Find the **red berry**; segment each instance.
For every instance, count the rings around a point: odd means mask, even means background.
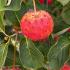
[[[39,0],[40,4],[44,4],[44,0]]]
[[[70,70],[70,66],[66,64],[64,64],[64,66],[60,69],[63,70]]]
[[[57,34],[54,38],[55,41],[58,41],[59,40],[59,36]]]
[[[53,0],[47,0],[49,6],[50,5],[51,5]]]
[[[69,32],[70,32],[70,28],[66,31]]]
[[[4,70],[9,70],[9,67],[7,65]]]
[[[14,67],[12,67],[12,70],[16,70],[16,68]]]
[[[34,41],[38,41],[49,37],[50,33],[51,34],[53,30],[53,20],[51,16],[48,12],[41,10],[39,11],[35,12],[37,13],[33,12],[27,12],[22,18],[20,24],[21,30],[23,35],[24,35]]]

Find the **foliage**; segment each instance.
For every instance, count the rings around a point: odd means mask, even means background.
[[[21,68],[23,70],[23,69],[26,70],[25,69],[29,70],[30,68],[30,70],[34,69],[43,70],[60,70],[62,66],[66,63],[70,64],[70,32],[67,30],[70,29],[70,0],[53,0],[52,4],[50,5],[49,6],[47,2],[44,2],[44,4],[39,4],[41,3],[37,0],[36,1],[36,6],[38,10],[42,9],[49,12],[52,16],[54,21],[54,30],[52,34],[51,34],[49,38],[42,41],[40,41],[34,42],[28,39],[24,36],[21,34],[20,25],[20,21],[23,15],[28,11],[33,10],[33,5],[32,0],[0,0],[0,68],[7,67],[5,66],[12,67],[15,63],[15,66],[17,66]],[[59,40],[58,38],[56,42],[55,40],[55,36],[59,36]],[[15,61],[12,60],[15,58]],[[16,53],[16,55],[13,54]]]

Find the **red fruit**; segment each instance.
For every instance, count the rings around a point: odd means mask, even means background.
[[[41,10],[39,11],[35,12],[37,13],[33,12],[27,12],[22,18],[20,24],[21,30],[23,35],[24,35],[34,41],[38,41],[49,37],[50,33],[51,34],[53,30],[53,20],[51,16],[48,12]]]
[[[53,1],[54,0],[47,0],[48,5],[51,5]]]
[[[12,67],[12,70],[16,70],[16,68],[14,67]]]
[[[4,70],[9,70],[9,69],[8,65]]]
[[[70,66],[66,64],[60,69],[63,70],[70,70]]]
[[[58,41],[59,40],[59,36],[57,34],[54,38],[55,41]]]
[[[44,4],[44,0],[39,0],[40,4]]]
[[[70,32],[70,28],[66,31],[69,32]]]

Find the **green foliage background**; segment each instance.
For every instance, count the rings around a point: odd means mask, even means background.
[[[66,63],[70,64],[70,32],[68,32],[68,30],[70,27],[70,0],[53,0],[53,3],[50,5],[46,4],[48,3],[40,4],[38,0],[36,0],[36,3],[37,9],[42,10],[40,9],[47,11],[52,15],[54,22],[54,30],[53,32],[48,39],[42,41],[34,42],[28,39],[23,36],[22,35],[20,32],[20,21],[22,17],[27,11],[32,10],[33,10],[33,5],[32,0],[0,0],[0,67],[2,67],[7,66],[12,67],[13,62],[14,46],[16,49],[16,66],[18,66],[23,70],[27,70],[31,69],[30,70],[34,69],[39,70],[60,70],[61,67]],[[59,38],[56,42],[55,40],[55,36],[58,36]],[[16,32],[13,30],[17,30]]]

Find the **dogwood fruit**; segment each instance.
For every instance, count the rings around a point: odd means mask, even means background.
[[[24,35],[28,38],[29,38],[34,41],[37,41],[42,40],[48,38],[51,33],[52,33],[54,24],[53,25],[53,20],[51,16],[48,12],[41,10],[37,11],[36,10],[36,14],[34,11],[25,13],[25,14],[22,18],[20,24],[21,30],[23,35]]]

